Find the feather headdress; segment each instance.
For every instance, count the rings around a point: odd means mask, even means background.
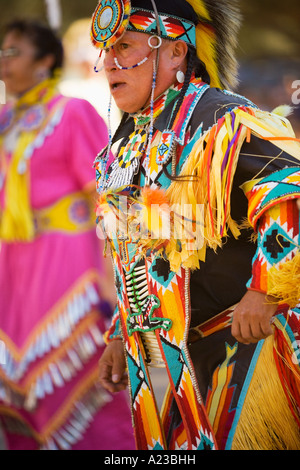
[[[193,8],[198,17],[198,23],[196,27],[196,44],[197,54],[199,58],[205,65],[211,80],[211,85],[229,89],[234,87],[237,83],[237,62],[235,53],[238,41],[238,34],[241,22],[241,16],[237,0],[186,0]]]
[[[93,44],[99,48],[105,49],[117,42],[126,30],[155,34],[167,39],[174,40],[179,39],[184,41],[190,46],[196,48],[198,57],[205,66],[210,78],[211,86],[230,89],[237,84],[237,62],[235,56],[235,52],[241,17],[238,6],[238,0],[119,0],[101,0],[93,16],[91,36]]]

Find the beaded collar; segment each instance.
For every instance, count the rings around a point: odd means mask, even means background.
[[[156,98],[153,104],[153,119],[155,120],[170,103],[179,95],[183,85],[179,83],[176,83]],[[150,123],[151,117],[151,105],[149,105],[144,109],[130,116],[134,119],[135,127],[136,129],[144,127]]]

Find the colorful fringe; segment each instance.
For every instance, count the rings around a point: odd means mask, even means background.
[[[290,312],[286,315],[277,315],[275,322],[274,335],[266,339],[262,348],[244,403],[232,444],[232,450],[300,450],[300,435],[299,408],[300,398],[299,394],[300,386],[300,353],[299,344],[296,340],[299,336],[299,314]]]
[[[266,140],[270,140],[277,146],[300,160],[300,145],[290,133],[290,127],[285,118],[251,108],[239,107],[224,116],[196,142],[180,173],[181,179],[172,182],[164,194],[162,189],[152,190],[152,194],[149,198],[149,190],[142,191],[140,196],[136,201],[138,207],[144,207],[146,213],[150,214],[149,200],[159,200],[163,201],[160,214],[165,212],[169,214],[171,236],[168,240],[164,238],[152,238],[154,224],[161,226],[162,221],[143,217],[142,221],[135,216],[135,228],[141,224],[144,228],[144,233],[149,233],[149,237],[143,239],[140,244],[146,252],[149,248],[164,254],[170,260],[171,268],[175,273],[182,266],[193,270],[199,268],[199,261],[205,261],[206,246],[215,250],[223,244],[223,238],[231,232],[236,239],[240,236],[240,229],[237,224],[231,217],[230,198],[235,171],[238,163],[239,155],[242,146],[245,141],[249,142],[252,134]],[[296,169],[287,169],[287,179],[294,181],[299,180],[299,175]],[[246,194],[251,184],[251,191],[257,181],[253,181],[244,187]],[[289,193],[289,198],[299,194],[299,185],[293,194]],[[188,216],[184,213],[188,207]]]
[[[251,139],[251,134],[271,141],[280,148],[300,159],[300,145],[295,139],[289,123],[284,117],[252,108],[238,107],[227,114],[198,140],[187,159],[179,176],[185,177],[181,180],[172,182],[167,190],[144,188],[139,195],[136,187],[126,187],[128,191],[124,192],[125,187],[109,190],[99,196],[97,212],[103,231],[109,234],[118,229],[126,233],[128,230],[134,241],[138,241],[139,249],[145,254],[149,248],[156,254],[169,259],[171,271],[176,272],[181,266],[193,270],[199,268],[199,261],[205,261],[206,246],[215,249],[222,245],[223,239],[230,230],[235,237],[239,236],[240,228],[230,215],[230,197],[233,180],[242,144]],[[263,180],[254,180],[244,184],[243,189],[249,201],[249,222],[256,229],[257,220],[270,205],[277,203],[284,199],[284,191],[288,189],[288,197],[297,197],[300,188],[295,184],[299,179],[298,168],[289,168],[280,171]],[[276,191],[271,194],[274,186],[268,182],[276,177],[279,183],[280,177],[285,177],[285,185],[276,185]],[[268,285],[260,286],[254,283],[251,287],[266,291]],[[128,200],[125,205],[120,204],[119,199],[121,195]],[[114,324],[105,338],[113,337]],[[117,314],[114,322],[118,325],[116,336],[120,334]],[[266,282],[265,276],[259,276],[257,282]],[[169,225],[166,230],[166,217]],[[281,197],[280,193],[282,187],[284,190]],[[167,233],[170,236],[161,236]]]

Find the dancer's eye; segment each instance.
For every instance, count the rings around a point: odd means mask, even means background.
[[[120,49],[124,49],[122,50],[127,49],[129,48],[129,44],[124,42],[123,42],[119,45]]]

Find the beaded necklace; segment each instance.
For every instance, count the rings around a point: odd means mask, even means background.
[[[137,113],[131,115],[134,121],[135,127],[134,131],[120,148],[117,156],[111,164],[106,181],[105,180],[106,174],[105,155],[107,155],[106,151],[103,159],[103,153],[99,154],[95,163],[97,178],[96,177],[97,187],[97,191],[100,192],[110,187],[120,187],[129,185],[132,183],[134,176],[138,171],[141,158],[145,155],[146,160],[150,150],[153,134],[153,124],[158,117],[167,106],[178,96],[183,85],[176,83],[154,100],[144,109]]]
[[[153,104],[153,113],[154,121],[161,113],[179,94],[181,90],[183,85],[179,83],[175,83],[177,84],[172,85],[169,89],[156,98]],[[150,123],[151,117],[151,104],[142,110],[137,113],[131,115],[134,120],[136,128],[145,126]]]

